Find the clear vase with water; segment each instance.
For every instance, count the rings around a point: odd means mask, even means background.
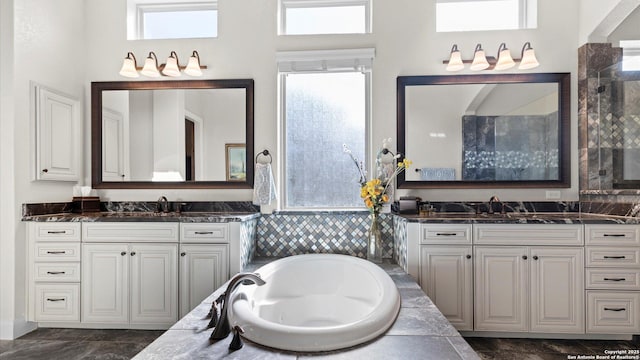
[[[371,221],[370,226],[368,233],[367,255],[367,259],[375,263],[382,263],[382,237],[380,225],[379,220],[379,213],[373,212],[370,216]]]

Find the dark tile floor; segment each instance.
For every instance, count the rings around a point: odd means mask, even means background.
[[[568,355],[575,355],[574,360],[580,355],[597,355],[606,356],[605,350],[640,350],[640,338],[636,336],[632,341],[575,340],[549,339],[516,339],[494,338],[465,337],[465,339],[479,355],[481,359],[553,360],[566,360],[570,358]]]
[[[16,340],[10,341],[0,340],[0,359],[23,360],[45,360],[104,359],[116,360],[131,358],[159,336],[164,331],[124,330],[53,329],[41,328]],[[482,359],[555,360],[567,360],[569,355],[605,355],[605,350],[640,350],[640,338],[636,337],[633,341],[566,340],[489,338],[467,337],[467,341]]]
[[[158,337],[165,331],[127,330],[106,330],[72,329],[42,328],[37,330],[12,341],[0,340],[0,359],[23,360],[45,360],[106,359],[112,360],[130,359]]]

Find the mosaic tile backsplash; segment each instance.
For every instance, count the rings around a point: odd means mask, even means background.
[[[256,256],[269,257],[280,257],[310,253],[332,253],[345,254],[365,258],[367,246],[367,233],[370,223],[369,213],[365,212],[319,212],[315,213],[277,213],[268,215],[263,214],[258,223],[256,243]],[[394,247],[393,240],[393,214],[380,214],[381,231],[383,236],[383,258],[393,258]]]

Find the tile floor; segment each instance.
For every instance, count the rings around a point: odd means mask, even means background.
[[[0,341],[0,359],[23,360],[38,360],[111,359],[115,360],[132,358],[164,331],[123,330],[53,329],[42,328],[13,341]],[[466,339],[482,359],[518,359],[553,360],[568,359],[568,355],[604,355],[604,350],[640,350],[640,337],[636,337],[633,341],[562,340],[485,338],[467,337]]]

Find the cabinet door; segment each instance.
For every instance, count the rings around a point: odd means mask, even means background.
[[[182,317],[198,305],[208,296],[225,282],[229,278],[228,251],[228,245],[212,244],[207,245],[180,245],[180,316]]]
[[[129,319],[128,307],[129,291],[129,253],[127,244],[82,244],[82,321],[89,323],[128,323]]]
[[[169,326],[177,321],[177,255],[177,244],[131,244],[130,248],[131,274],[131,311],[130,324],[165,324]]]
[[[39,85],[34,85],[36,111],[35,112],[37,133],[36,138],[36,160],[35,179],[43,180],[77,181],[79,177],[79,163],[78,159],[80,139],[79,125],[80,117],[80,105],[79,101],[69,96],[46,88]]]
[[[582,248],[530,247],[531,292],[530,296],[531,316],[530,332],[550,332],[584,333],[584,252]]]
[[[456,329],[461,330],[473,330],[472,265],[472,246],[421,246],[421,267],[420,277],[421,287]]]
[[[528,303],[528,273],[527,269],[528,261],[528,248],[515,246],[509,247],[476,246],[474,250],[475,254],[474,264],[475,288],[475,331],[527,331],[528,327],[527,321]]]

